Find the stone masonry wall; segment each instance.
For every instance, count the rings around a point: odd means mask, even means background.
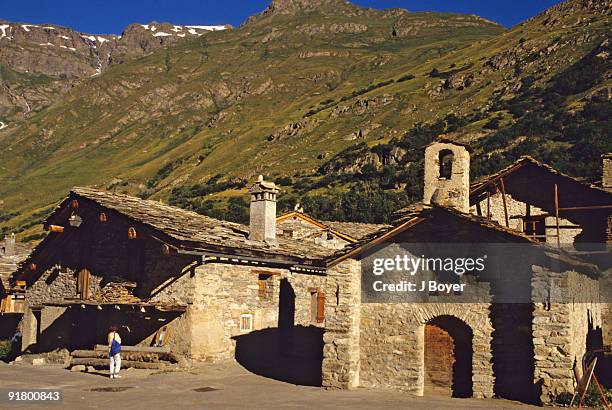
[[[540,267],[534,267],[534,276],[533,283],[535,300],[533,316],[534,358],[535,362],[534,383],[541,384],[541,400],[548,403],[561,393],[574,391],[574,376],[573,369],[576,362],[581,369],[581,361],[587,347],[587,338],[590,329],[596,329],[602,327],[602,303],[596,303],[599,299],[599,287],[597,281],[575,272],[551,272]]]
[[[486,199],[479,203],[482,215],[486,217],[490,214],[492,220],[498,222],[501,226],[505,226],[505,215],[503,203],[502,194],[499,192],[489,197],[490,209],[488,208]],[[508,211],[509,223],[509,227],[520,232],[523,232],[522,220],[517,218],[511,218],[515,216],[527,216],[527,204],[513,198],[510,194],[506,194],[506,206]],[[563,244],[573,244],[575,238],[583,229],[562,229],[560,231],[560,242]],[[539,215],[546,214],[547,212],[535,206],[531,206],[530,215],[534,216]],[[567,219],[559,218],[559,226],[569,226],[576,225]],[[554,217],[545,217],[545,224],[548,226],[555,226],[556,222]],[[546,228],[546,235],[556,235],[556,228]],[[549,237],[545,239],[547,243],[557,244],[557,237]],[[471,214],[478,214],[477,210],[477,206],[472,206],[470,210]]]
[[[603,164],[602,169],[603,167],[602,180],[602,186],[607,189],[612,190],[612,154],[606,154],[603,159]]]
[[[199,360],[218,361],[234,358],[236,346],[235,337],[247,333],[240,330],[241,315],[248,314],[253,316],[253,331],[278,327],[279,317],[279,295],[282,279],[288,282],[294,294],[295,313],[294,311],[295,325],[307,326],[312,325],[323,326],[323,324],[311,323],[310,316],[311,301],[310,296],[311,290],[324,289],[325,276],[293,274],[286,270],[216,263],[213,263],[197,267],[194,280],[194,303],[190,310],[192,325],[192,357]],[[269,285],[273,289],[265,299],[260,298],[258,282],[260,273],[271,274]]]
[[[324,343],[322,370],[322,385],[329,389],[351,389],[359,386],[360,374],[360,324],[361,276],[360,262],[349,259],[329,269],[327,273],[326,293],[327,297],[325,306],[326,314],[326,326],[323,339]]]
[[[490,304],[447,303],[389,304],[372,303],[361,305],[361,325],[360,354],[361,358],[360,379],[362,386],[372,388],[390,388],[402,390],[418,395],[423,395],[424,385],[424,339],[425,323],[436,317],[446,315],[460,319],[472,329],[473,335],[472,343],[473,357],[472,364],[474,397],[492,397],[494,380],[492,367],[491,346],[492,325],[488,317]]]

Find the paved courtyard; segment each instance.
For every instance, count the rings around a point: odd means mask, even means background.
[[[204,364],[187,371],[159,372],[133,369],[122,372],[122,379],[110,380],[105,373],[78,373],[69,371],[57,366],[8,365],[0,362],[0,389],[60,389],[63,393],[63,404],[54,408],[87,409],[118,409],[122,408],[145,409],[164,409],[183,410],[195,408],[216,409],[277,409],[281,408],[324,409],[393,409],[397,408],[426,409],[529,409],[534,407],[503,400],[454,399],[439,397],[420,398],[394,391],[375,391],[360,389],[353,391],[328,391],[314,387],[297,386],[255,375],[235,364]],[[25,405],[7,405],[5,401],[0,401],[0,409],[27,408],[39,409],[45,407],[41,404]]]

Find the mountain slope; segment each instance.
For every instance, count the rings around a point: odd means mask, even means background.
[[[77,32],[71,29],[55,25],[40,25],[0,21],[0,104],[0,120],[7,124],[27,116],[33,111],[38,111],[55,101],[68,90],[85,78],[98,75],[110,65],[119,63],[186,40],[196,38],[211,31],[222,30],[230,26],[180,26],[167,23],[162,24],[154,22],[145,25],[133,24],[126,28],[120,36],[112,35],[94,35]]]
[[[413,152],[419,140],[440,132],[455,132],[457,138],[479,144],[497,136],[495,131],[485,126],[497,119],[499,129],[509,128],[519,120],[503,105],[524,94],[526,82],[542,87],[603,44],[610,31],[610,2],[570,1],[508,31],[478,16],[437,13],[412,13],[397,9],[380,11],[360,8],[341,0],[275,0],[270,7],[235,30],[218,32],[115,66],[71,89],[59,102],[16,126],[0,131],[0,142],[7,148],[0,155],[0,196],[3,200],[4,226],[29,232],[44,211],[58,200],[72,185],[91,184],[160,199],[208,213],[238,219],[244,217],[244,203],[240,198],[231,201],[228,209],[213,200],[244,195],[245,181],[260,173],[273,177],[287,177],[283,197],[292,201],[308,197],[313,211],[321,204],[311,198],[319,194],[341,195],[362,179],[387,188],[380,198],[392,197],[393,205],[408,200],[418,189],[418,155]],[[605,68],[602,77],[577,94],[566,95],[561,102],[567,111],[581,107],[588,98],[610,88],[609,70]],[[492,153],[479,145],[478,159]],[[495,152],[504,151],[514,141],[505,141]],[[392,174],[385,185],[378,179],[386,172]],[[335,214],[344,218],[365,218],[357,212],[352,215]],[[609,54],[600,59],[608,65]],[[416,126],[427,121],[433,126]]]

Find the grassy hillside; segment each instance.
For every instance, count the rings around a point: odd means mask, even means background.
[[[476,145],[476,162],[482,170],[502,165],[504,154],[522,140],[550,142],[554,152],[572,147],[580,141],[555,139],[523,124],[525,114],[539,109],[537,104],[547,104],[548,115],[577,112],[601,90],[610,86],[608,46],[602,44],[610,30],[609,1],[586,5],[574,0],[507,31],[495,24],[474,16],[363,9],[339,1],[327,0],[308,10],[269,10],[236,30],[208,34],[193,41],[109,68],[103,75],[86,80],[55,104],[13,128],[0,131],[0,142],[5,148],[0,155],[0,227],[31,235],[39,218],[75,185],[95,185],[167,201],[212,215],[244,221],[246,183],[261,173],[284,184],[281,208],[300,200],[307,204],[306,211],[343,219],[380,220],[382,214],[419,196],[419,145],[442,132]],[[583,77],[594,78],[586,86],[562,89],[568,77],[579,83]],[[589,148],[589,162],[599,151],[611,149],[605,140]],[[588,58],[597,76],[582,73],[578,61]],[[597,168],[572,170],[592,177]],[[552,92],[560,96],[548,100]]]

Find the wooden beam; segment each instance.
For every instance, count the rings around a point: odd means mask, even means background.
[[[569,207],[558,208],[559,211],[569,211],[584,210],[605,209],[612,209],[612,203],[611,205],[607,205],[589,206]]]
[[[500,178],[500,183],[501,189],[502,199],[504,210],[504,214],[506,227],[509,227],[509,219],[507,206],[506,197],[505,187],[503,178]]]
[[[560,246],[560,242],[559,213],[559,201],[558,190],[558,186],[555,182],[554,186],[554,190],[555,212],[555,221],[557,237],[557,245]]]
[[[126,360],[122,360],[122,367],[126,368],[147,369],[163,369],[169,366],[169,363],[159,362],[146,362]],[[108,368],[108,358],[101,359],[97,358],[72,358],[70,362],[71,366],[80,365],[90,366],[104,368]]]

